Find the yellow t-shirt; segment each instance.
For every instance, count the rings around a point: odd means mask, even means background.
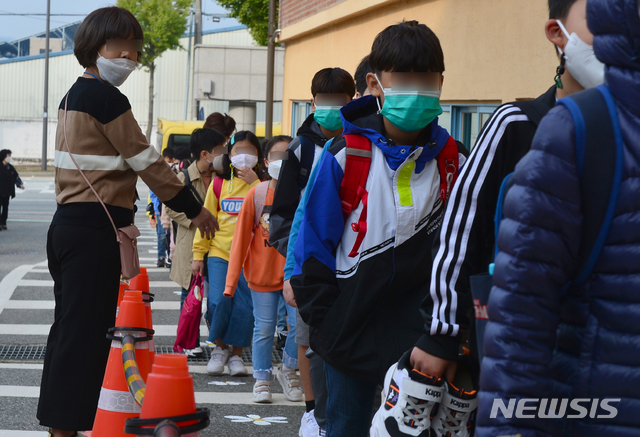
[[[214,238],[210,239],[202,238],[200,232],[197,230],[193,243],[193,260],[203,260],[206,253],[211,257],[218,257],[228,261],[237,220],[239,214],[246,195],[252,187],[258,185],[260,180],[250,185],[238,177],[234,177],[232,185],[229,180],[224,180],[220,192],[220,198],[219,202],[214,190],[215,180],[209,186],[205,200],[204,207],[212,213],[217,218],[220,230],[215,232]]]

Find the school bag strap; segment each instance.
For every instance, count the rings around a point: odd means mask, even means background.
[[[218,176],[217,175],[214,179],[213,184],[213,190],[215,195],[217,199],[217,210],[220,211],[221,209],[220,203],[220,199],[222,188],[222,187],[224,180],[222,177]]]
[[[195,188],[192,182],[188,172],[188,169],[183,169],[182,171],[185,177],[185,184],[190,190],[198,202],[202,205],[204,204],[204,201]]]
[[[268,193],[268,189],[270,181],[263,181],[257,185],[254,195],[254,205],[255,209],[254,222],[254,228],[258,227],[264,208],[266,202],[266,198]]]
[[[623,141],[617,111],[613,97],[607,87],[599,86],[561,100],[557,103],[568,109],[574,121],[576,142],[576,161],[580,182],[580,190],[582,198],[581,207],[583,218],[582,236],[578,256],[578,264],[575,277],[563,288],[563,295],[570,289],[583,283],[588,279],[603,248],[612,223],[622,178],[623,154]]]
[[[458,175],[459,163],[459,156],[458,145],[454,138],[450,136],[444,148],[437,156],[437,160],[440,176],[440,196],[444,206],[448,200],[453,186],[454,185]]]
[[[366,185],[371,164],[372,148],[370,140],[366,136],[346,134],[344,138],[346,142],[346,161],[343,180],[342,179],[340,190],[340,196],[343,215],[345,222],[352,211],[358,207],[360,200],[364,204],[358,221],[351,224],[352,230],[357,233],[356,241],[348,256],[353,258],[358,255],[358,251],[363,241],[367,231],[367,213],[368,193],[366,190]]]
[[[299,189],[302,190],[306,187],[312,170],[315,154],[315,143],[308,137],[303,135],[299,135],[300,143],[300,171],[298,175],[297,182]]]

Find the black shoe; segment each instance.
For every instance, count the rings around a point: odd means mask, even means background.
[[[2,230],[7,230],[7,225],[1,225],[0,228],[1,226]]]
[[[157,267],[159,268],[161,267],[165,267],[165,259],[163,258],[159,258],[161,259],[158,259],[157,263]]]
[[[277,333],[276,351],[282,352],[284,349],[285,344],[287,339],[288,331],[281,331]]]
[[[168,259],[165,263],[165,267],[169,268],[170,269],[171,269],[172,263],[172,261]]]

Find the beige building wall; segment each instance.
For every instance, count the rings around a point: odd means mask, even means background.
[[[310,84],[315,72],[326,67],[341,67],[354,74],[359,61],[369,52],[375,36],[386,27],[404,20],[417,20],[431,27],[440,39],[444,52],[446,68],[442,99],[443,103],[502,103],[514,100],[535,98],[552,86],[557,62],[551,43],[545,38],[544,25],[548,18],[547,0],[348,0],[282,29],[280,41],[285,43],[285,74],[283,104],[283,132],[290,132],[292,102],[311,99]]]

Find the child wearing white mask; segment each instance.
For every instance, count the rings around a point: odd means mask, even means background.
[[[224,296],[232,297],[237,296],[237,284],[244,266],[244,274],[251,290],[255,323],[253,335],[253,375],[256,380],[253,392],[253,401],[259,403],[272,403],[270,381],[273,373],[272,360],[272,345],[277,323],[279,302],[282,296],[285,258],[275,249],[269,245],[269,220],[274,194],[282,163],[287,156],[286,149],[292,138],[278,135],[265,145],[265,163],[272,180],[263,182],[250,190],[242,207],[233,238],[225,291]],[[276,378],[282,387],[285,397],[292,402],[302,401],[302,392],[301,385],[295,370],[298,366],[298,349],[295,341],[296,323],[295,309],[287,304],[289,331],[284,348],[283,364],[280,369],[275,370]]]
[[[231,375],[246,375],[247,371],[241,357],[243,348],[250,346],[253,329],[253,309],[251,291],[243,275],[239,278],[233,299],[223,297],[233,237],[237,222],[245,197],[252,187],[256,186],[260,181],[256,172],[263,157],[259,141],[255,135],[248,131],[240,131],[231,138],[227,146],[228,154],[222,155],[222,166],[220,176],[216,176],[207,190],[204,206],[217,218],[220,228],[212,239],[203,238],[197,233],[193,241],[193,251],[192,274],[203,273],[206,254],[207,259],[209,290],[205,318],[210,328],[207,344],[213,348],[207,370],[209,374],[221,374],[227,364]],[[213,168],[217,170],[220,160],[216,161],[216,157],[208,157]]]

